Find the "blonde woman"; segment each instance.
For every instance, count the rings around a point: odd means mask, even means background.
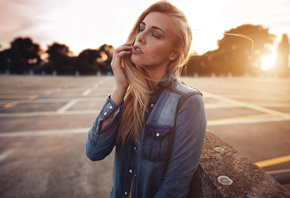
[[[113,174],[113,186],[110,197],[117,198],[125,197],[140,198],[149,198],[158,197],[162,198],[173,197],[187,197],[190,189],[190,184],[194,173],[197,167],[203,146],[206,129],[206,118],[202,94],[197,90],[179,81],[176,74],[180,67],[186,63],[192,39],[191,30],[183,13],[171,4],[165,1],[160,1],[151,6],[141,14],[131,32],[126,43],[115,50],[111,64],[115,79],[115,88],[105,102],[99,114],[89,132],[86,147],[86,153],[89,159],[93,161],[101,160],[108,156],[115,146],[115,156]]]

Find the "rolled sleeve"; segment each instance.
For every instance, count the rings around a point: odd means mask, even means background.
[[[181,106],[178,111],[176,121],[174,140],[171,153],[166,171],[160,187],[156,195],[155,196],[156,198],[160,197],[186,197],[190,189],[190,184],[194,173],[198,165],[199,160],[202,152],[203,146],[206,130],[206,117],[202,95],[196,94],[191,95],[181,102]]]
[[[111,153],[112,150],[115,145],[115,134],[117,130],[119,122],[119,119],[122,112],[123,107],[123,103],[118,109],[117,107],[112,100],[108,97],[105,102],[100,112],[89,131],[88,136],[86,143],[86,154],[89,159],[93,161],[101,160]],[[113,112],[114,114],[113,116],[102,130],[98,130],[100,129],[101,122],[108,118]]]

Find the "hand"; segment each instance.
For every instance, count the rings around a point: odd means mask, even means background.
[[[122,60],[124,55],[129,55],[131,52],[132,50],[131,41],[120,46],[119,48],[115,49],[112,60],[111,65],[114,75],[115,79],[116,87],[123,89],[127,89],[129,85],[128,80],[125,75],[124,73],[124,69],[122,64]]]
[[[124,73],[124,69],[122,65],[122,60],[124,55],[129,55],[131,52],[132,50],[131,41],[120,46],[119,48],[115,49],[112,60],[111,65],[113,73],[114,73],[115,81],[116,84],[112,94],[111,93],[111,98],[114,103],[118,106],[121,105],[124,96],[126,92],[129,85],[128,79],[126,77]]]

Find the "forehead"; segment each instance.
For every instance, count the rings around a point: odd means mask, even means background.
[[[160,28],[166,32],[171,31],[172,31],[172,28],[173,20],[166,14],[158,12],[151,12],[145,17],[143,21],[146,25],[147,26],[156,26]]]

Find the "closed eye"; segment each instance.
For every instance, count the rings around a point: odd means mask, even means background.
[[[152,32],[152,36],[156,37],[156,38],[160,39],[161,38],[157,35],[153,33]]]

